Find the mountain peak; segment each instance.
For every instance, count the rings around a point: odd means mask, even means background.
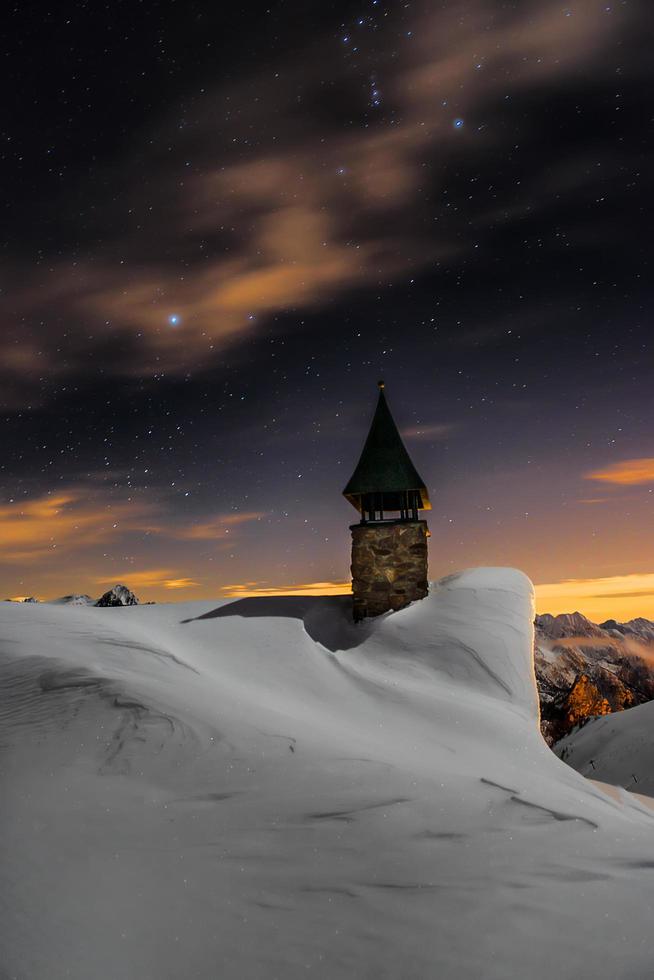
[[[648,642],[654,640],[654,622],[643,617],[638,617],[622,623],[611,619],[600,624],[602,629],[616,632],[625,636],[631,636]]]
[[[117,584],[102,595],[95,604],[97,607],[107,607],[130,606],[139,604],[139,600],[132,591],[122,584]]]
[[[555,616],[547,613],[536,617],[535,622],[537,627],[551,639],[556,639],[575,636],[596,637],[603,636],[603,630],[578,611],[570,613],[563,613]]]

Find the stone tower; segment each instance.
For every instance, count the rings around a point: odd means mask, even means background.
[[[352,548],[353,611],[355,620],[402,608],[412,601],[426,597],[428,592],[427,577],[428,559],[427,538],[429,534],[426,521],[419,519],[417,512],[431,508],[427,491],[406,450],[386,402],[383,382],[379,382],[379,397],[373,421],[358,464],[343,493],[361,515],[360,522],[351,526]]]

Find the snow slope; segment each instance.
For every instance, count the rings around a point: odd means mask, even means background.
[[[559,761],[540,738],[532,656],[533,597],[530,581],[511,569],[476,569],[435,583],[428,598],[400,612],[354,627],[347,597],[251,599],[115,608],[0,605],[0,742],[3,803],[0,814],[0,976],[22,980],[157,980],[232,978],[420,978],[492,980],[587,977],[636,980],[651,976],[654,814],[644,802],[622,791],[603,790]]]
[[[556,745],[556,753],[577,770],[586,775],[627,788],[631,791],[654,796],[654,702],[649,702],[619,713],[589,720],[583,727],[574,731]]]

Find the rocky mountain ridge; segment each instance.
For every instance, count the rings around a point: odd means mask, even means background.
[[[95,606],[102,607],[107,607],[130,606],[139,604],[139,600],[134,593],[125,586],[121,584],[117,584],[105,593],[95,602]]]

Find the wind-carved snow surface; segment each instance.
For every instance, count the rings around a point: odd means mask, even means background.
[[[533,589],[523,574],[509,569],[475,569],[433,584],[429,597],[400,612],[354,626],[347,597],[250,599],[117,608],[0,605],[0,746],[2,754],[0,974],[22,980],[162,980],[232,978],[415,978],[473,980],[650,977],[654,872],[654,812],[640,799],[589,782],[556,758],[541,739],[532,658]]]

